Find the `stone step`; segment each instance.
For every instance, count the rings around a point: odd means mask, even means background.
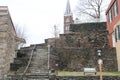
[[[36,52],[33,54],[43,55],[43,56],[48,54],[48,52]]]
[[[40,66],[44,65],[48,65],[48,61],[46,59],[45,61],[41,61],[37,62],[38,61],[33,62],[33,60],[30,65],[30,66],[33,65],[33,66],[36,65]]]
[[[39,68],[47,68],[47,65],[42,65],[40,66],[36,65],[32,65],[28,67]]]
[[[45,66],[43,67],[44,66],[40,67],[29,67],[28,71],[29,70],[47,70],[49,68]]]
[[[40,68],[47,68],[47,65],[45,65],[39,66],[36,65],[32,66],[28,66],[30,67],[42,69]]]
[[[29,71],[31,69],[38,69],[39,70],[48,69],[48,67],[44,66],[45,67],[41,66],[43,67],[39,66],[41,67],[36,66],[38,67],[33,66],[35,67],[29,67]]]
[[[32,59],[31,64],[39,64],[37,65],[41,64],[45,64],[46,63],[47,65],[48,60],[44,59],[46,60],[33,60]]]
[[[48,69],[38,69],[32,68],[28,70],[28,72],[33,73],[48,73]]]
[[[30,70],[31,73],[48,73],[48,70]]]
[[[49,80],[49,76],[42,76],[44,75],[40,76],[36,76],[32,75],[34,76],[27,76],[27,80]]]
[[[41,57],[34,57],[33,56],[32,61],[39,60],[47,60],[49,59],[45,56],[46,57],[43,56],[39,56]]]

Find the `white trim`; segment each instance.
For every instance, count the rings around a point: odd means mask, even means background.
[[[112,39],[113,47],[116,47],[115,35],[115,32],[113,32],[112,35]]]

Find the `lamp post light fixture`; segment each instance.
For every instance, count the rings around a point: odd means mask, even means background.
[[[102,50],[100,49],[98,49],[97,52],[99,57],[101,57]]]
[[[102,68],[103,60],[99,57],[101,57],[102,50],[100,49],[98,49],[97,52],[99,58],[98,61],[100,73],[100,80],[102,80]]]
[[[58,67],[58,64],[55,64],[56,67]]]

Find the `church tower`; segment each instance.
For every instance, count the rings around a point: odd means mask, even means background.
[[[67,1],[66,10],[64,14],[64,33],[69,33],[70,32],[70,28],[69,30],[70,27],[70,24],[74,23],[73,22],[73,14],[72,14],[69,0]]]

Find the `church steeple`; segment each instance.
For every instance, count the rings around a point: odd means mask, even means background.
[[[73,22],[73,17],[71,9],[69,0],[67,1],[66,10],[64,14],[64,33],[70,33],[70,24],[74,23]]]
[[[64,15],[68,16],[66,15],[72,15],[72,13],[69,0],[67,0],[66,10],[64,14]]]

